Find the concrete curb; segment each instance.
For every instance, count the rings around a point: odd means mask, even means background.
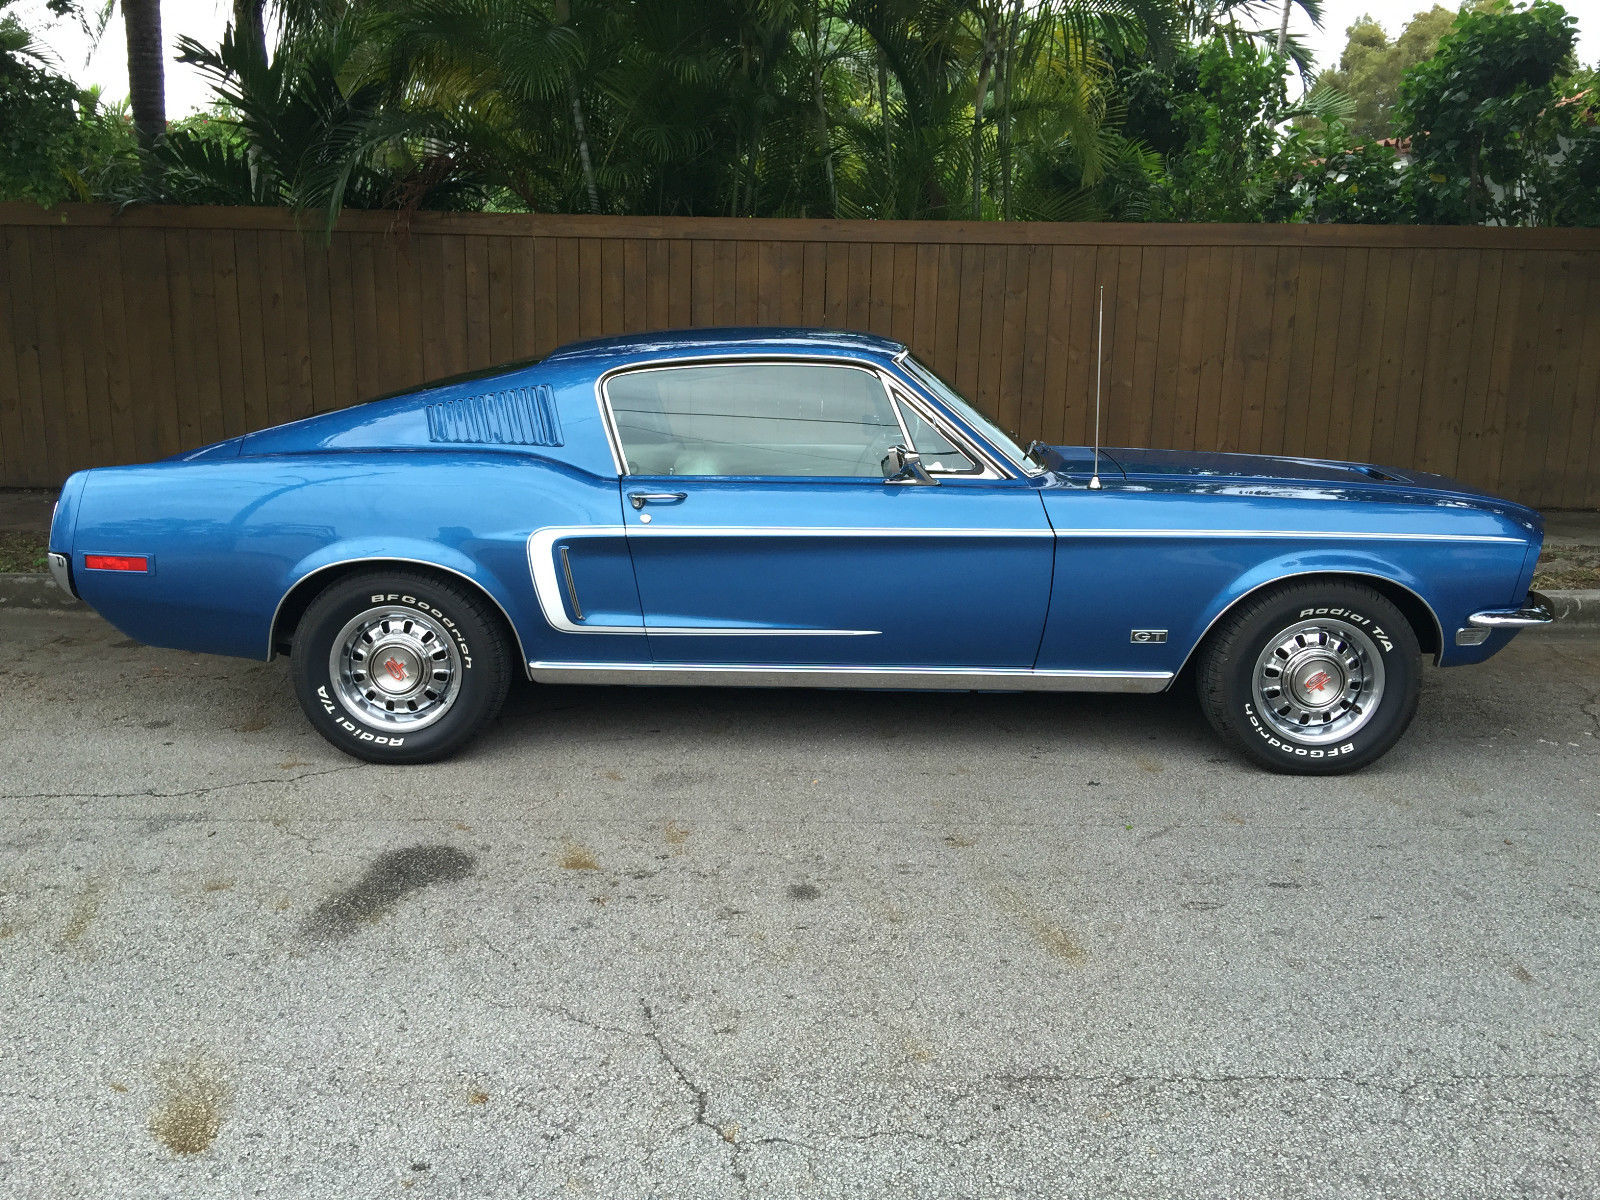
[[[82,603],[58,587],[49,574],[0,574],[0,611],[18,609],[71,611],[84,609]]]
[[[49,574],[0,574],[0,610],[17,609],[70,611],[83,610],[83,604],[57,587]],[[1558,618],[1558,627],[1600,626],[1600,590],[1549,590],[1544,593],[1551,601]]]
[[[1557,627],[1570,626],[1600,626],[1600,590],[1548,590],[1543,593],[1551,602],[1557,616]]]

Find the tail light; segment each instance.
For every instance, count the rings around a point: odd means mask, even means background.
[[[86,569],[146,573],[150,570],[147,556],[132,556],[93,554],[85,554],[84,563]]]

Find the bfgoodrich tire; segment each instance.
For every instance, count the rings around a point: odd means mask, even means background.
[[[449,757],[497,716],[509,687],[511,655],[497,617],[483,600],[461,586],[420,572],[371,572],[336,581],[314,599],[298,625],[292,648],[292,672],[297,697],[313,726],[333,745],[359,758],[386,763],[420,763]]]
[[[1410,723],[1417,707],[1421,670],[1417,637],[1403,614],[1379,592],[1358,583],[1316,581],[1279,587],[1252,599],[1224,618],[1202,649],[1196,671],[1201,704],[1215,731],[1260,765],[1285,773],[1328,775],[1354,771],[1378,759],[1396,743]]]

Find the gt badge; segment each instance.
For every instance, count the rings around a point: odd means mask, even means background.
[[[404,666],[394,658],[392,657],[383,664],[393,679],[399,682],[404,682],[406,675]]]
[[[1136,644],[1161,644],[1167,641],[1168,631],[1164,629],[1156,630],[1144,630],[1136,629],[1131,631],[1130,642]]]

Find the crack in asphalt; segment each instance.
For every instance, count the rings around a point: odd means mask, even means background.
[[[563,1005],[537,1001],[530,1005],[511,1003],[480,997],[485,1004],[506,1011],[525,1011],[530,1008],[591,1031],[611,1034],[650,1044],[677,1084],[687,1091],[693,1102],[693,1124],[711,1131],[732,1152],[731,1173],[747,1195],[750,1189],[742,1157],[753,1149],[776,1146],[818,1153],[818,1147],[801,1140],[774,1135],[742,1139],[738,1136],[739,1122],[720,1124],[710,1117],[711,1102],[708,1089],[694,1079],[667,1047],[659,1028],[656,1010],[641,997],[640,1004],[644,1019],[643,1029],[631,1029],[601,1023],[579,1015]],[[515,967],[521,966],[518,959],[479,931],[474,934],[486,948]]]
[[[651,1042],[662,1060],[676,1079],[690,1094],[694,1101],[694,1123],[712,1131],[722,1143],[736,1146],[736,1142],[725,1134],[723,1128],[708,1119],[709,1097],[705,1088],[695,1082],[668,1050],[657,1026],[655,1012],[642,998],[640,1002],[645,1022],[644,1036]],[[746,1178],[735,1149],[734,1176],[743,1184]]]
[[[0,800],[87,799],[184,799],[236,788],[270,785],[287,785],[310,779],[362,769],[369,764],[354,763],[321,771],[307,772],[295,776],[233,781],[204,787],[167,792],[150,789],[132,792],[50,793],[0,794]]]
[[[1600,739],[1600,689],[1591,689],[1580,682],[1579,685],[1588,696],[1588,702],[1580,706],[1580,710],[1594,724],[1593,735]]]
[[[690,1075],[668,1049],[659,1029],[655,1010],[641,998],[640,1002],[645,1020],[645,1036],[653,1045],[662,1061],[681,1086],[688,1092],[694,1103],[694,1124],[712,1131],[719,1141],[731,1150],[730,1172],[745,1196],[750,1195],[750,1186],[744,1160],[745,1156],[754,1149],[775,1146],[798,1149],[811,1154],[819,1152],[817,1146],[795,1139],[772,1135],[755,1138],[739,1138],[740,1122],[721,1125],[709,1118],[710,1099],[708,1090]]]

